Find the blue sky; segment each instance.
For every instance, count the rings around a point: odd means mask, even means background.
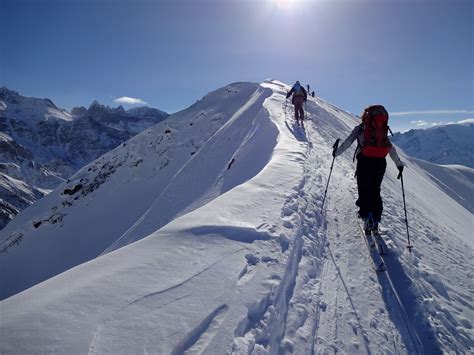
[[[0,49],[0,83],[27,96],[50,97],[59,107],[87,106],[95,99],[112,106],[117,104],[114,100],[125,96],[140,99],[152,106],[171,112],[187,107],[208,92],[235,81],[249,81],[260,82],[267,78],[275,78],[290,83],[298,80],[314,89],[317,95],[357,115],[364,106],[373,103],[383,103],[392,115],[391,124],[396,130],[428,126],[441,122],[452,122],[474,117],[474,41],[473,37],[474,1],[468,0],[181,0],[0,0],[0,31],[2,38]]]

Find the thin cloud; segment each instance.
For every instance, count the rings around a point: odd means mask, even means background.
[[[417,120],[415,121],[410,121],[410,123],[415,124],[417,125],[415,126],[423,126],[428,124],[429,123],[423,120]]]
[[[457,122],[458,124],[469,123],[474,123],[474,118],[469,118],[471,119],[467,119],[461,120]]]
[[[124,96],[114,100],[114,102],[120,104],[135,105],[139,105],[139,104],[143,105],[147,105],[148,103],[141,99],[130,97]]]
[[[455,121],[443,122],[430,122],[429,124],[432,126],[452,125],[455,124],[463,124],[470,123],[470,124],[474,123],[474,118],[470,118],[472,119],[465,119],[454,122]]]
[[[414,115],[435,114],[439,115],[458,114],[469,114],[474,113],[474,111],[464,110],[429,110],[425,111],[415,111],[395,112],[391,112],[390,115],[395,116]]]
[[[437,126],[442,126],[455,124],[459,124],[474,123],[474,118],[469,118],[471,119],[465,119],[454,122],[454,121],[445,122],[441,121],[435,122],[437,121],[432,122],[423,120],[416,120],[410,121],[410,123],[417,126],[417,127],[426,126],[428,125],[432,127]]]

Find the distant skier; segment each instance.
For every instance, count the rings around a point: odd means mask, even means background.
[[[311,95],[314,99],[315,95],[315,93],[316,92],[312,91]]]
[[[378,229],[378,225],[381,219],[383,208],[383,203],[380,193],[380,189],[386,168],[386,155],[389,154],[399,170],[399,174],[397,178],[401,177],[403,171],[404,165],[399,157],[395,148],[390,142],[388,138],[388,113],[382,105],[373,105],[366,108],[361,116],[363,122],[354,128],[352,132],[338,148],[336,144],[333,150],[333,157],[340,155],[357,139],[358,145],[355,154],[357,158],[357,165],[356,172],[358,191],[359,196],[356,204],[359,208],[358,216],[364,220],[364,228],[366,231]]]
[[[307,99],[307,93],[303,86],[301,85],[299,81],[296,81],[291,90],[287,93],[286,98],[289,98],[293,94],[292,101],[293,106],[294,104],[295,117],[297,124],[303,126],[304,114],[303,104]]]

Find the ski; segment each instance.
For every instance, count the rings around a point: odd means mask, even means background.
[[[384,272],[387,270],[384,262],[381,255],[386,255],[385,247],[384,249],[383,246],[377,238],[382,238],[378,232],[374,235],[369,231],[367,234],[362,224],[358,220],[358,224],[361,232],[361,235],[367,245],[370,257],[372,260],[375,267],[375,272]],[[382,247],[382,250],[385,254],[380,254],[380,247]]]
[[[372,233],[373,239],[374,239],[377,246],[377,250],[380,256],[381,255],[387,255],[387,251],[383,243],[382,242],[382,236],[379,230],[373,230]]]

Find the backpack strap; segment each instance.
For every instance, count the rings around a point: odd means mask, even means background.
[[[364,130],[364,124],[361,124],[359,130],[357,138],[357,146],[354,152],[353,158],[353,162],[355,162],[355,160],[357,153],[361,147],[361,146],[360,142],[359,137],[362,133]]]

